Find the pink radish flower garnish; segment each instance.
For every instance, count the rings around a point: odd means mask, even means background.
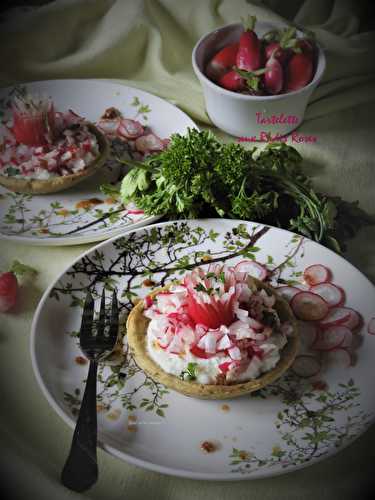
[[[30,146],[41,146],[53,142],[56,130],[55,119],[55,114],[53,104],[50,99],[43,99],[35,96],[18,94],[14,99],[12,108],[13,116],[13,133],[18,143]]]
[[[187,311],[191,318],[196,322],[204,325],[211,329],[215,329],[223,325],[229,326],[234,320],[234,307],[239,295],[239,289],[236,285],[242,282],[237,282],[236,275],[233,270],[219,265],[214,266],[210,266],[207,273],[202,268],[198,268],[185,277],[184,281],[187,291]]]

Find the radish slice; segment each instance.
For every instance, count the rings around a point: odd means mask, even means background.
[[[281,286],[277,288],[277,292],[280,295],[289,303],[294,296],[301,291],[301,290],[293,286]]]
[[[119,134],[127,139],[135,139],[139,137],[144,133],[144,129],[142,125],[137,121],[129,119],[121,119],[120,124],[118,128],[118,132]]]
[[[343,304],[345,300],[345,294],[343,289],[331,283],[320,283],[322,284],[315,285],[310,288],[310,291],[317,294],[323,298],[331,308],[332,307],[338,306]]]
[[[299,319],[310,321],[317,321],[323,319],[328,313],[329,309],[327,303],[320,296],[310,292],[301,291],[293,297],[290,304],[293,311]]]
[[[292,365],[292,369],[296,375],[304,378],[308,378],[314,376],[318,374],[321,368],[319,360],[315,357],[311,355],[298,355]]]
[[[350,312],[349,312],[348,308],[342,307],[333,307],[329,312],[325,318],[320,322],[320,326],[324,328],[337,325],[342,325],[349,320],[350,316]]]
[[[319,330],[316,324],[310,322],[298,321],[298,329],[300,337],[301,342],[300,343],[300,350],[301,354],[309,351],[317,339],[319,334]]]
[[[162,141],[159,137],[152,133],[140,136],[136,139],[135,144],[137,151],[141,153],[148,153],[154,151],[162,151],[166,147]]]
[[[237,264],[234,268],[235,272],[246,273],[262,281],[267,277],[268,272],[266,268],[261,264],[255,261],[251,260],[243,260]]]
[[[320,264],[315,264],[306,268],[303,275],[305,280],[310,286],[315,285],[322,283],[329,282],[331,274],[330,270],[326,267]]]
[[[344,309],[348,312],[349,316],[342,324],[342,325],[347,327],[351,330],[356,330],[354,329],[358,328],[361,323],[361,318],[358,312],[351,308],[346,307],[342,309]]]
[[[332,326],[322,331],[318,336],[312,347],[316,350],[323,351],[330,351],[335,349],[339,347],[349,347],[351,344],[352,334],[350,330],[346,327],[342,326]],[[343,345],[345,342],[345,346]]]
[[[373,317],[370,321],[368,325],[368,333],[371,335],[375,335],[375,317]]]
[[[326,352],[324,356],[324,363],[330,366],[335,366],[343,368],[348,368],[354,364],[354,360],[348,350],[342,347]]]

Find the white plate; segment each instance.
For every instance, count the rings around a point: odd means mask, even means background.
[[[289,371],[281,379],[259,393],[227,401],[209,401],[193,399],[167,390],[147,377],[137,368],[132,359],[102,369],[99,387],[99,437],[102,447],[112,454],[133,464],[164,473],[191,478],[218,480],[251,479],[285,473],[314,463],[337,452],[366,430],[375,416],[375,393],[373,387],[373,362],[375,355],[375,336],[367,334],[368,323],[375,314],[375,291],[373,285],[346,260],[316,243],[280,229],[237,221],[213,219],[158,224],[140,229],[99,245],[82,256],[46,291],[37,309],[32,326],[31,351],[34,370],[40,386],[52,407],[72,428],[80,401],[88,366],[77,364],[76,357],[80,355],[76,334],[80,324],[82,301],[88,287],[98,296],[105,275],[107,287],[118,286],[122,312],[125,316],[134,298],[145,296],[152,288],[185,273],[185,268],[196,263],[207,264],[212,259],[234,263],[252,256],[274,270],[274,280],[296,280],[307,266],[316,263],[324,264],[332,270],[334,281],[346,291],[346,304],[360,312],[364,322],[361,332],[355,335],[363,341],[356,351],[358,360],[354,367],[344,368],[336,364],[327,365],[320,375],[312,379],[301,379]],[[206,440],[213,442],[218,448],[212,453],[204,454],[199,446]]]
[[[118,180],[122,167],[118,163],[108,162],[106,169],[69,190],[54,194],[33,196],[13,193],[0,185],[0,238],[8,239],[35,245],[70,245],[87,243],[102,240],[140,226],[156,221],[159,217],[121,211],[122,206],[117,202],[108,203],[109,199],[100,192],[100,185]],[[148,126],[154,133],[162,138],[167,138],[173,133],[185,133],[188,127],[196,128],[194,122],[183,112],[171,104],[160,98],[146,92],[119,84],[98,80],[58,80],[35,82],[24,85],[29,91],[50,96],[54,102],[56,110],[63,111],[71,109],[94,123],[102,115],[106,108],[113,106],[122,111],[125,117],[135,119]],[[5,108],[12,88],[0,89],[0,110]],[[114,214],[109,218],[101,218],[110,211]]]

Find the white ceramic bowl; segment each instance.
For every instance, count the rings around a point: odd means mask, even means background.
[[[302,89],[284,94],[269,96],[253,96],[229,91],[215,84],[205,76],[204,71],[206,65],[213,55],[227,45],[238,41],[243,30],[242,24],[238,23],[224,26],[205,35],[198,41],[193,50],[192,57],[193,68],[202,86],[204,94],[206,109],[211,120],[217,127],[231,135],[238,137],[262,139],[262,133],[282,136],[297,128],[303,121],[305,110],[310,96],[320,81],[326,66],[326,60],[322,49],[318,45],[318,56],[315,74],[311,82]],[[260,37],[271,29],[283,27],[275,24],[257,22],[255,30]],[[284,118],[285,123],[268,124],[261,120],[274,118]],[[298,37],[303,34],[297,31]]]

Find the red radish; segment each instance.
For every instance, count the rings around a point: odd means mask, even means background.
[[[17,300],[18,284],[16,276],[13,272],[7,272],[0,274],[0,312],[5,312],[9,310],[15,306]]]
[[[245,79],[241,76],[235,71],[231,70],[219,78],[218,82],[220,86],[228,90],[235,91],[240,91],[245,89],[246,88],[245,83]]]
[[[345,300],[345,294],[344,290],[340,287],[331,283],[320,283],[322,284],[315,285],[310,288],[310,291],[317,294],[323,298],[331,308],[332,307],[338,306],[343,304]]]
[[[312,346],[313,349],[320,351],[330,351],[339,347],[350,347],[351,343],[352,333],[348,328],[341,326],[332,326],[327,329],[322,331],[318,336],[316,340]]]
[[[234,267],[234,271],[237,272],[246,273],[262,281],[267,277],[268,272],[266,268],[261,264],[255,261],[251,260],[243,260]]]
[[[375,335],[375,317],[374,317],[369,321],[368,326],[368,333],[371,335]]]
[[[240,37],[239,46],[236,58],[236,65],[239,69],[251,72],[260,68],[262,64],[262,58],[261,43],[254,30],[256,19],[254,16],[249,16],[248,20],[245,27],[245,30]]]
[[[309,54],[309,55],[313,54],[315,48],[314,43],[310,40],[306,38],[302,39],[299,39],[297,42],[297,47],[301,49],[303,53]]]
[[[335,349],[325,353],[324,356],[324,363],[329,365],[328,366],[332,365],[344,368],[348,368],[354,364],[354,359],[348,350],[342,347]]]
[[[342,325],[350,319],[351,315],[350,311],[344,307],[332,307],[324,319],[320,321],[320,326],[324,328],[337,325]]]
[[[310,321],[318,321],[324,318],[327,314],[329,310],[327,303],[319,296],[310,292],[301,291],[293,297],[290,304],[293,311],[299,319]]]
[[[313,74],[313,61],[311,55],[304,53],[295,53],[290,59],[286,67],[286,83],[285,88],[286,92],[295,91],[300,89],[304,87],[311,81]]]
[[[296,375],[304,378],[308,378],[314,376],[318,374],[321,368],[319,360],[313,355],[298,355],[295,359],[292,365],[292,369]]]
[[[277,288],[277,293],[278,293],[288,302],[290,302],[293,297],[298,293],[300,293],[301,290],[296,287],[292,286],[281,286]]]
[[[304,280],[311,286],[330,281],[331,275],[330,270],[326,267],[320,264],[315,264],[306,268],[303,274]]]
[[[120,124],[118,128],[118,133],[124,137],[128,139],[135,139],[143,135],[144,131],[144,129],[140,122],[134,120],[128,119],[121,119]]]
[[[271,42],[266,46],[265,51],[265,56],[268,61],[274,53],[274,57],[279,61],[281,65],[284,65],[287,61],[291,55],[291,51],[292,50],[283,48],[278,42]]]
[[[271,56],[266,63],[265,67],[266,69],[264,76],[264,84],[266,89],[269,93],[274,95],[279,94],[282,89],[284,77],[283,76],[283,69],[280,62],[275,56],[275,52],[273,52]]]
[[[209,62],[206,67],[206,74],[211,80],[216,81],[222,76],[230,69],[236,64],[236,57],[239,45],[239,43],[235,43],[227,46],[222,49],[218,52],[215,55]]]

